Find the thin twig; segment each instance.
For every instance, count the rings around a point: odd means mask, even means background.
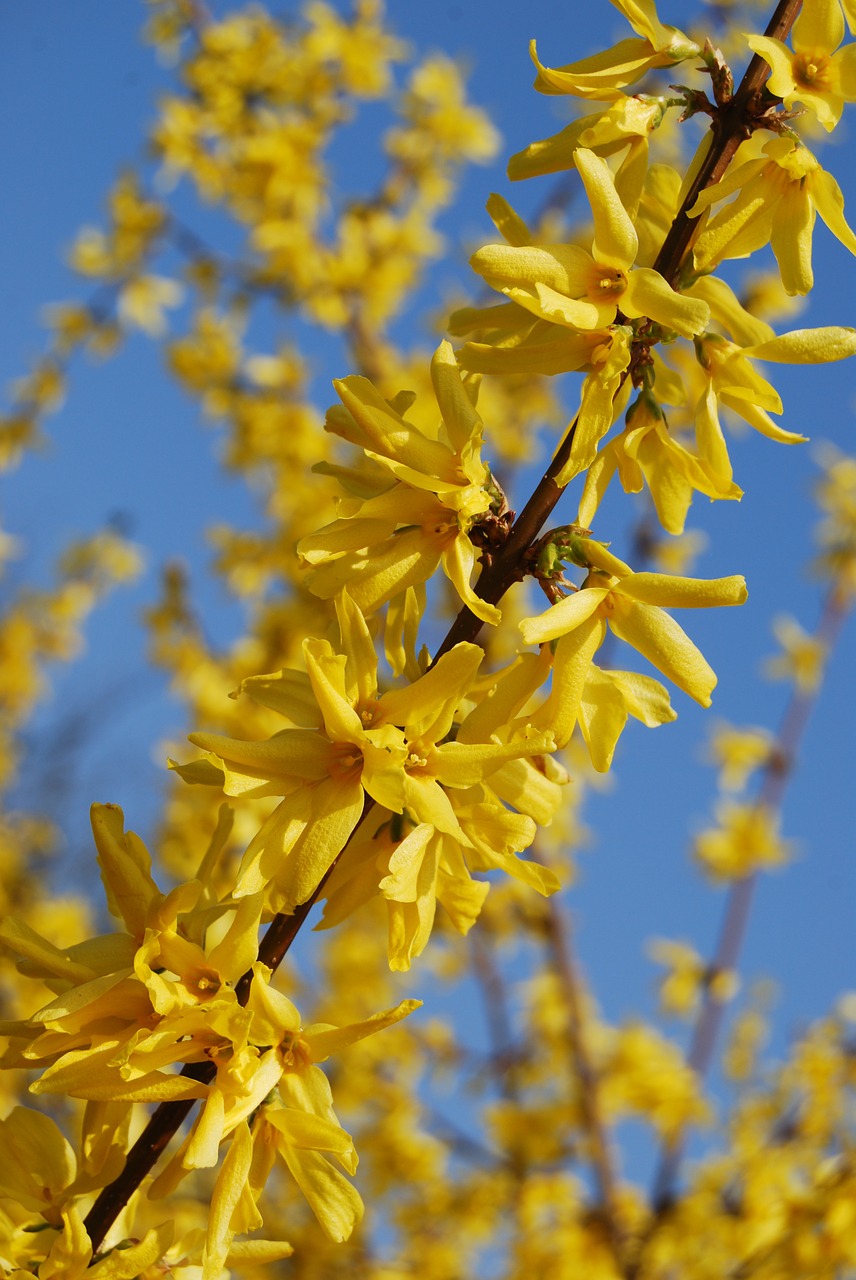
[[[804,691],[795,686],[784,713],[775,750],[764,767],[755,803],[758,808],[774,812],[779,811],[811,713],[817,701],[819,689]],[[734,882],[730,887],[723,911],[718,938],[707,973],[719,973],[735,971],[745,937],[758,876],[753,873]],[[716,998],[712,986],[707,984],[687,1052],[687,1062],[701,1081],[709,1070],[724,1016],[725,1002]],[[652,1189],[652,1205],[660,1213],[671,1201],[684,1147],[684,1138],[680,1137],[662,1150]],[[815,636],[828,656],[834,647],[849,611],[838,585],[833,584],[824,603]]]
[[[601,1107],[598,1073],[592,1060],[585,1033],[585,1012],[583,990],[572,947],[568,922],[558,902],[552,897],[547,903],[546,928],[553,964],[561,984],[567,1010],[573,1070],[577,1081],[583,1126],[588,1138],[593,1171],[611,1248],[619,1272],[624,1273],[626,1235],[622,1226],[618,1190],[618,1177],[614,1153],[609,1141]]]
[[[741,140],[747,135],[747,122],[770,68],[756,54],[730,104],[720,109],[714,121],[711,147],[653,266],[671,282],[676,279],[696,225],[686,214],[701,190],[721,177]],[[550,464],[514,524],[504,544],[484,569],[475,588],[479,597],[491,603],[497,603],[520,575],[524,555],[539,533],[564,491],[555,480],[571,453],[577,420],[571,423]],[[152,1167],[193,1106],[191,1101],[161,1103],[129,1154],[123,1172],[99,1194],[85,1222],[95,1251],[125,1203]],[[259,956],[275,969],[288,950],[324,886],[326,875],[310,899],[291,916],[276,916],[261,943]],[[484,623],[464,606],[435,654],[434,661],[460,641],[475,641]],[[802,0],[781,0],[765,33],[784,40],[798,13]],[[610,1204],[615,1192],[605,1162],[598,1172],[604,1204]],[[237,986],[245,1001],[249,993],[252,976],[245,973]],[[185,1068],[184,1075],[210,1071],[209,1081],[215,1073],[212,1064]]]

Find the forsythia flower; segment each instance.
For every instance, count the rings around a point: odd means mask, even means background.
[[[844,246],[856,254],[856,236],[844,217],[844,201],[839,185],[805,146],[791,138],[779,137],[763,146],[764,157],[750,160],[731,168],[723,180],[703,190],[688,214],[695,217],[715,203],[738,191],[738,197],[706,224],[693,249],[694,266],[700,271],[707,271],[725,259],[745,257],[769,242],[779,266],[783,285],[789,295],[805,295],[813,287],[812,234],[817,213]]]
[[[586,59],[555,69],[544,67],[538,59],[534,40],[530,46],[531,56],[538,70],[534,88],[546,94],[570,94],[586,98],[610,101],[622,96],[619,90],[639,79],[653,68],[670,66],[699,54],[699,47],[676,28],[662,24],[658,18],[653,0],[610,0],[625,16],[639,37],[626,39],[611,48]]]
[[[707,303],[679,295],[653,268],[633,267],[638,251],[638,237],[635,228],[616,191],[614,177],[603,159],[585,148],[578,148],[573,155],[591,204],[594,220],[594,236],[591,253],[575,245],[527,246],[491,245],[477,251],[470,263],[486,282],[538,317],[575,330],[601,329],[613,323],[619,310],[629,319],[645,316],[689,338],[701,333],[710,318]]]
[[[822,641],[809,634],[791,617],[783,616],[774,620],[773,630],[783,652],[765,662],[765,672],[770,678],[792,680],[801,694],[810,694],[816,691],[822,681],[827,654],[826,647]]]
[[[112,806],[93,806],[93,825],[108,901],[128,929],[65,949],[57,948],[18,920],[6,919],[0,928],[3,944],[24,958],[29,972],[58,990],[52,1002],[25,1021],[3,1025],[13,1040],[15,1063],[43,1068],[31,1090],[117,1104],[113,1133],[131,1102],[200,1099],[203,1103],[192,1130],[158,1179],[154,1193],[173,1187],[189,1170],[217,1165],[220,1145],[254,1116],[252,1137],[271,1158],[279,1152],[329,1237],[344,1240],[363,1211],[359,1195],[321,1153],[330,1153],[351,1173],[357,1165],[353,1142],[335,1121],[329,1084],[317,1065],[333,1052],[398,1022],[420,1005],[413,1000],[345,1027],[318,1024],[304,1028],[294,1003],[270,986],[271,970],[257,960],[261,896],[246,897],[238,904],[207,899],[200,879],[183,884],[164,897],[151,878],[149,852],[133,833],[124,833],[122,811]],[[50,1169],[39,1168],[42,1201],[51,1198],[62,1211],[62,1193],[75,1176],[67,1150],[56,1143],[50,1121],[23,1116],[0,1132],[0,1141],[51,1145]],[[220,1235],[208,1243],[225,1257],[231,1215],[223,1215],[216,1191],[212,1215]],[[205,1064],[214,1069],[210,1078],[170,1072],[177,1064]],[[244,1007],[237,998],[238,980],[251,972],[254,978]],[[216,835],[206,860],[209,869],[223,842]],[[224,1177],[234,1175],[235,1156],[218,1181],[221,1196]],[[253,1186],[257,1200],[265,1178]]]
[[[750,361],[756,359],[799,364],[823,363],[849,357],[856,352],[856,329],[832,326],[818,329],[795,330],[752,345],[741,347],[716,334],[706,334],[695,342],[698,359],[707,376],[707,386],[700,397],[696,411],[696,441],[698,453],[711,477],[721,484],[731,483],[732,469],[717,411],[719,401],[729,408],[762,434],[776,441],[790,444],[803,442],[806,437],[784,430],[771,419],[768,412],[781,413],[783,408],[780,396],[773,386],[757,372]]]
[[[578,149],[585,148],[601,156],[610,156],[627,147],[638,150],[647,147],[647,136],[658,127],[663,117],[664,109],[661,100],[622,96],[606,110],[582,117],[549,138],[532,143],[524,150],[512,156],[508,163],[508,178],[513,181],[564,171],[575,167]]]
[[[464,385],[450,345],[444,341],[431,362],[432,379],[441,419],[434,437],[424,434],[402,415],[412,400],[403,393],[392,402],[385,401],[366,378],[352,376],[334,384],[345,408],[330,410],[326,428],[361,448],[374,466],[375,495],[343,503],[345,515],[299,543],[297,550],[311,570],[307,583],[314,593],[329,600],[345,586],[366,615],[431,576],[440,563],[463,601],[483,622],[498,623],[500,610],[475,595],[470,582],[479,555],[468,533],[496,505],[497,493],[491,489],[490,472],[481,458],[482,424]]]
[[[710,756],[720,770],[719,784],[722,789],[728,791],[742,791],[749,777],[754,771],[765,766],[773,759],[776,748],[776,740],[773,734],[763,728],[748,728],[740,729],[725,722],[721,722],[713,728],[710,747]]]
[[[578,544],[579,559],[591,567],[582,588],[557,603],[540,616],[523,620],[520,628],[528,645],[558,640],[557,662],[563,647],[573,654],[573,665],[585,675],[591,658],[605,638],[607,623],[615,635],[629,643],[678,686],[704,706],[709,706],[717,677],[693,643],[663,607],[712,607],[741,604],[748,598],[743,577],[735,576],[711,581],[635,572],[594,540],[580,538]]]
[[[689,450],[669,431],[665,416],[652,395],[644,391],[626,414],[626,429],[604,446],[588,469],[578,515],[579,524],[589,526],[616,469],[625,492],[638,492],[647,484],[660,523],[667,532],[676,535],[682,533],[693,493],[700,492],[713,499],[739,499],[742,491],[731,481],[711,474],[700,457]]]
[[[703,994],[707,991],[717,1002],[722,1003],[732,998],[738,988],[735,974],[724,971],[712,972],[699,953],[690,945],[666,939],[655,939],[648,945],[648,953],[655,962],[665,967],[667,972],[659,981],[659,993],[661,1009],[666,1013],[682,1017],[688,1017],[695,1013]]]
[[[725,801],[716,810],[719,825],[701,833],[696,837],[693,848],[695,858],[710,875],[719,880],[740,879],[762,869],[783,865],[790,859],[789,845],[779,836],[777,816],[762,805],[742,804]]]
[[[249,845],[239,870],[235,892],[239,896],[265,891],[270,906],[288,912],[309,899],[344,846],[364,812],[364,796],[426,828],[419,839],[440,832],[470,849],[474,844],[457,817],[449,790],[477,788],[504,764],[554,750],[553,735],[526,733],[504,743],[493,734],[487,741],[468,738],[466,719],[453,740],[447,740],[457,711],[474,682],[485,652],[473,644],[458,644],[410,686],[381,694],[377,687],[377,657],[365,620],[346,592],[336,602],[345,657],[335,653],[329,642],[309,639],[304,642],[306,673],[289,670],[244,681],[240,691],[303,727],[284,729],[266,742],[246,742],[210,734],[191,734],[191,741],[208,752],[203,760],[175,768],[188,781],[219,785],[231,796],[284,796]]]
[[[827,131],[831,131],[840,119],[844,103],[856,101],[856,43],[838,49],[844,36],[844,20],[838,0],[805,0],[792,29],[793,51],[780,40],[764,36],[750,36],[747,40],[748,46],[771,66],[771,74],[767,83],[770,92],[782,98],[788,110],[798,101],[805,103]]]

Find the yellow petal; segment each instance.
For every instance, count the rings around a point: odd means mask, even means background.
[[[845,358],[856,354],[856,329],[842,326],[831,326],[812,329],[796,330],[744,349],[744,354],[753,358],[784,363],[806,364],[823,363]]]
[[[740,605],[749,597],[743,576],[734,576],[711,580],[706,580],[643,572],[622,579],[614,591],[630,598],[663,607],[710,607]]]
[[[304,1034],[309,1043],[313,1063],[324,1061],[329,1055],[399,1022],[421,1007],[423,1002],[415,999],[408,999],[401,1002],[395,1007],[371,1016],[359,1022],[340,1027],[319,1025],[306,1027]]]
[[[616,191],[612,173],[605,161],[586,148],[577,148],[574,158],[588,196],[594,219],[594,235],[592,254],[596,261],[626,271],[635,260],[638,249],[638,240],[636,231]]]
[[[675,620],[661,609],[651,605],[628,600],[625,607],[616,610],[609,620],[609,625],[615,634],[635,648],[675,684],[704,706],[709,706],[712,692],[717,682],[717,677],[700,652]]]
[[[556,639],[579,626],[593,615],[609,593],[609,588],[586,588],[576,592],[562,600],[537,617],[525,619],[519,624],[525,643],[535,644]]]

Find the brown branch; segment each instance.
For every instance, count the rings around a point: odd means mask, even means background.
[[[196,1099],[161,1102],[130,1150],[122,1171],[112,1183],[103,1188],[93,1204],[84,1222],[95,1254],[112,1224],[130,1197],[153,1167],[191,1110]],[[259,945],[258,959],[274,971],[278,968],[322,891],[340,857],[341,852],[328,869],[309,899],[289,915],[279,913],[272,920]],[[216,1074],[216,1065],[212,1062],[185,1065],[180,1075],[209,1084]],[[238,1004],[247,1006],[253,979],[253,971],[249,970],[241,976],[235,988]],[[374,803],[367,795],[360,823],[366,818]]]
[[[771,811],[779,811],[810,716],[820,690],[802,691],[795,687],[784,712],[775,750],[764,767],[755,805]],[[718,938],[707,973],[714,974],[732,971],[736,968],[744,940],[758,876],[754,873],[732,883],[723,911]],[[709,983],[705,989],[701,1007],[694,1025],[686,1061],[701,1080],[710,1067],[725,1011],[725,1002],[716,998]],[[662,1150],[652,1189],[652,1201],[655,1211],[662,1212],[670,1202],[683,1153],[684,1141],[680,1137]],[[847,601],[834,582],[823,606],[815,637],[829,655],[836,642],[849,611]]]
[[[753,127],[747,123],[758,110],[758,99],[770,67],[755,54],[732,101],[719,109],[713,123],[713,142],[653,265],[672,283],[677,277],[697,224],[686,214],[703,188],[720,179],[737,148]],[[523,557],[540,532],[565,489],[554,481],[570,455],[577,421],[573,422],[510,532],[506,542],[485,567],[475,588],[480,598],[496,604],[514,582],[521,578]],[[125,1203],[155,1163],[192,1108],[192,1101],[161,1103],[129,1153],[123,1172],[100,1193],[84,1221],[95,1251]],[[326,875],[309,900],[289,916],[276,916],[260,944],[259,957],[274,970],[289,949],[326,882]],[[474,641],[485,624],[464,606],[435,654],[434,661],[461,641]],[[784,40],[798,13],[802,0],[780,0],[765,34]],[[615,1199],[605,1148],[595,1159],[602,1198],[607,1206]],[[208,1081],[216,1074],[212,1063],[185,1067],[183,1074]],[[244,1004],[248,996],[253,975],[244,974],[236,987]]]
[[[653,265],[672,285],[676,284],[687,251],[700,224],[699,218],[690,218],[687,211],[693,206],[702,190],[721,180],[740,143],[750,136],[753,129],[763,124],[760,96],[771,67],[755,53],[732,99],[717,109],[711,125],[712,138],[710,147],[682,203]],[[783,40],[787,37],[801,7],[802,0],[780,0],[764,33],[767,37]]]
[[[618,1192],[618,1180],[613,1151],[609,1141],[601,1107],[598,1074],[590,1054],[585,1034],[585,1012],[582,984],[571,945],[568,923],[557,901],[552,898],[547,901],[546,922],[547,937],[554,967],[561,983],[568,1013],[568,1031],[584,1129],[588,1137],[592,1167],[606,1229],[618,1272],[624,1275],[626,1234],[622,1224]]]

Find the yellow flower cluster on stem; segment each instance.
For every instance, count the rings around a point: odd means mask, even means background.
[[[0,444],[11,461],[58,398],[70,354],[137,327],[165,344],[170,373],[228,433],[225,465],[261,485],[264,529],[213,531],[221,577],[248,606],[248,634],[222,655],[208,645],[176,566],[148,620],[154,650],[194,717],[196,757],[175,764],[163,838],[176,883],[161,891],[147,849],[114,806],[94,805],[92,827],[113,931],[70,942],[24,898],[0,923],[14,1005],[0,1066],[37,1073],[29,1091],[78,1123],[75,1145],[47,1115],[16,1107],[0,1123],[0,1256],[12,1275],[213,1279],[292,1256],[307,1277],[344,1273],[329,1251],[360,1227],[356,1147],[365,1152],[364,1185],[389,1216],[360,1237],[356,1265],[368,1277],[473,1275],[508,1243],[507,1275],[582,1274],[627,1280],[761,1273],[817,1277],[856,1265],[853,1193],[844,1101],[853,1082],[846,1009],[808,1032],[772,1084],[742,1094],[727,1118],[728,1149],[676,1180],[690,1130],[715,1123],[703,1083],[735,972],[757,874],[791,856],[777,825],[784,786],[829,652],[854,598],[853,462],[830,458],[819,497],[826,516],[818,565],[832,585],[817,635],[783,622],[773,672],[795,682],[780,736],[720,727],[713,747],[727,794],[692,849],[705,874],[730,886],[719,941],[708,964],[691,944],[659,941],[664,1007],[694,1020],[688,1052],[636,1016],[612,1026],[599,1011],[570,944],[570,922],[552,896],[572,875],[582,793],[609,769],[630,720],[654,729],[676,719],[669,690],[652,675],[611,665],[614,641],[703,708],[710,705],[718,677],[671,610],[729,608],[748,599],[743,577],[653,571],[622,559],[591,526],[605,518],[609,487],[648,493],[665,533],[682,536],[693,498],[740,499],[723,427],[729,413],[782,445],[806,438],[774,421],[783,401],[755,361],[812,365],[856,355],[856,330],[835,325],[780,333],[715,270],[770,243],[787,295],[809,292],[816,213],[846,249],[856,252],[840,189],[795,133],[792,103],[805,103],[829,131],[856,96],[844,23],[856,23],[850,0],[780,0],[737,89],[720,51],[661,21],[653,0],[612,0],[634,34],[595,55],[552,68],[532,49],[538,91],[583,100],[587,115],[511,159],[512,181],[573,169],[592,226],[566,230],[554,211],[530,227],[499,194],[487,206],[502,241],[478,248],[470,264],[500,302],[458,308],[433,359],[397,350],[392,325],[440,244],[435,222],[461,162],[489,158],[497,139],[449,61],[434,55],[414,68],[383,146],[388,168],[373,197],[339,201],[328,150],[360,103],[390,97],[405,48],[385,26],[379,0],[357,0],[350,18],[318,0],[292,25],[256,8],[215,19],[187,0],[156,0],[150,38],[179,57],[179,86],[163,101],[152,141],[162,167],[239,224],[243,257],[222,258],[129,175],[114,187],[107,230],[82,233],[73,260],[98,289],[91,305],[55,312],[52,354],[20,389]],[[545,379],[577,375],[580,406],[518,516],[499,481],[505,437],[530,433]],[[337,379],[323,435],[296,346],[255,353],[253,304],[262,298],[296,322],[341,334],[357,372]],[[471,955],[491,1026],[489,1054],[466,1050],[440,1017],[417,1019],[393,980],[414,967],[465,982]],[[131,552],[107,540],[68,557],[69,611],[131,568]],[[426,1069],[460,1068],[480,1100],[478,1136],[419,1094],[412,1083]],[[642,1122],[663,1153],[651,1196],[627,1182],[616,1153],[625,1121]],[[686,173],[650,157],[677,108],[713,122]],[[734,1080],[750,1080],[759,1025],[747,1017],[728,1056]],[[711,88],[656,93],[658,74],[700,59]],[[34,664],[9,678],[10,723],[33,702],[38,674]],[[576,521],[545,528],[571,482],[580,482]],[[11,613],[1,639],[27,650],[34,620]],[[186,264],[182,283],[158,274],[167,244]],[[315,904],[325,902],[317,954],[302,934]],[[188,304],[184,333],[166,340],[168,311]],[[451,598],[458,613],[442,640],[437,622]],[[546,596],[540,611],[519,583],[528,577]],[[516,948],[513,990],[504,975],[505,947]],[[456,1139],[455,1161],[435,1138],[440,1129]],[[158,1200],[182,1206],[165,1221]]]

